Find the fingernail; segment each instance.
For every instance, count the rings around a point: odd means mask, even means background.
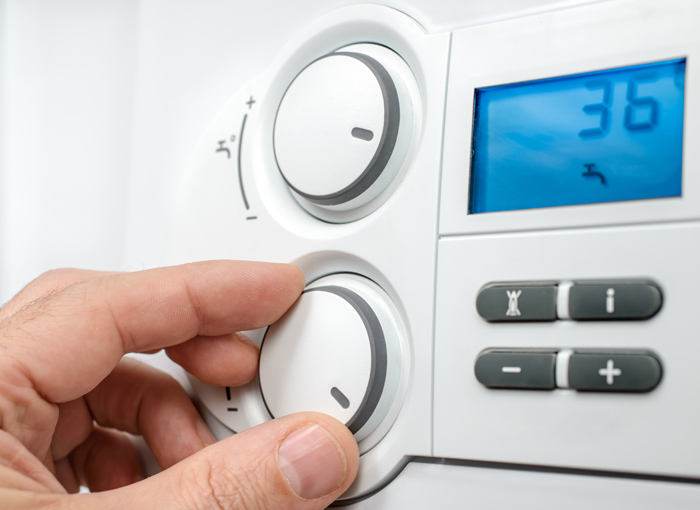
[[[233,334],[233,336],[243,343],[246,343],[252,346],[257,350],[259,351],[260,350],[259,346],[252,341],[248,336],[243,333],[239,332]]]
[[[203,443],[205,447],[215,443],[216,440],[211,432],[203,421],[198,419],[196,423],[196,427],[197,433],[200,439]]]
[[[317,425],[308,425],[289,435],[282,443],[279,448],[278,456],[281,469],[296,494],[305,499],[314,499],[329,494],[341,486],[347,474],[347,462],[343,451],[335,439],[321,427]]]

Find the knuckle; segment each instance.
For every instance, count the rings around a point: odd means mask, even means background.
[[[39,397],[33,388],[18,386],[2,381],[0,385],[0,428],[24,442],[48,429],[52,430],[58,422],[59,416],[59,409],[57,405],[50,403]]]
[[[59,268],[46,271],[40,275],[26,286],[22,292],[32,293],[38,297],[49,296],[58,292],[64,289],[74,281],[74,276],[75,270],[67,268]]]
[[[186,394],[186,392],[178,381],[171,375],[159,370],[154,370],[153,373],[155,377],[155,391],[162,396],[179,397]]]
[[[39,276],[37,280],[52,281],[61,281],[73,275],[75,271],[74,269],[66,268],[54,268],[46,271]]]
[[[49,286],[54,283],[56,283],[63,280],[69,270],[62,268],[58,268],[45,271],[36,278],[31,282],[29,283],[27,287],[45,286]]]
[[[21,315],[24,322],[44,315],[46,309],[56,296],[66,292],[69,287],[74,283],[75,275],[75,269],[53,269],[43,273],[28,284],[8,302],[2,310],[6,327],[12,315]]]

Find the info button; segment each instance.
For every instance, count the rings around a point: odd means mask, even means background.
[[[492,322],[537,321],[553,321],[557,319],[556,307],[557,301],[557,285],[531,285],[498,283],[488,285],[481,289],[478,295],[476,304],[478,313],[486,320]]]
[[[663,300],[661,290],[655,283],[647,281],[609,281],[611,282],[577,283],[572,286],[569,292],[569,313],[572,319],[577,320],[639,320],[648,319],[655,315],[661,308]]]

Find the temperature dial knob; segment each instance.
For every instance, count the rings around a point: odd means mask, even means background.
[[[259,373],[261,390],[265,404],[272,417],[278,417],[302,411],[316,411],[329,414],[347,425],[359,442],[368,437],[385,420],[397,393],[402,354],[399,339],[399,327],[391,300],[381,288],[367,278],[346,274],[337,274],[320,279],[308,287],[294,306],[282,319],[268,329],[261,348]]]
[[[405,62],[389,49],[376,45],[364,44],[345,48],[320,58],[303,69],[286,91],[278,110],[274,131],[274,151],[280,171],[287,184],[301,202],[341,210],[346,210],[364,205],[376,197],[391,183],[402,163],[411,135],[412,111],[411,100],[398,68],[406,66]]]

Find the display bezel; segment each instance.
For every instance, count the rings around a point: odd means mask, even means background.
[[[700,174],[692,171],[700,165],[700,153],[687,142],[700,134],[698,107],[692,93],[695,73],[692,65],[694,53],[700,52],[700,36],[678,4],[662,7],[641,18],[624,16],[624,5],[597,4],[581,8],[551,13],[535,18],[527,18],[458,31],[453,36],[446,114],[441,205],[440,235],[551,229],[604,225],[639,224],[700,218]],[[477,89],[542,80],[666,61],[686,59],[682,191],[681,196],[616,202],[608,202],[469,214],[470,183],[475,93]]]

